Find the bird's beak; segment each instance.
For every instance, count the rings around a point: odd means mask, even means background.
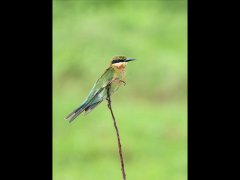
[[[124,61],[127,62],[132,61],[137,59],[132,58],[128,58]]]

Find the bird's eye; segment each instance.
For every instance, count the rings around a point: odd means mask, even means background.
[[[112,63],[113,64],[121,62],[124,62],[124,60],[119,59],[117,60],[113,60]]]

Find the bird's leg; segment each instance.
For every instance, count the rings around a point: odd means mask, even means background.
[[[126,84],[126,82],[122,80],[118,80],[123,83],[124,83],[124,87]]]
[[[107,95],[106,99],[108,102],[108,106],[109,106],[111,102],[110,95],[110,90],[111,86],[110,88],[112,82],[116,81],[114,82],[120,82],[124,83],[124,87],[126,84],[126,82],[122,80],[118,79],[120,78],[115,78],[113,79],[112,80],[108,82],[108,84],[106,88],[107,88]]]
[[[116,78],[112,80],[111,83],[115,81],[115,82],[119,82],[124,83],[124,87],[126,84],[126,82],[118,78]]]

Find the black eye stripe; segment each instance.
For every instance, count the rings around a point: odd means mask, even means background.
[[[122,62],[124,62],[124,60],[114,60],[113,59],[112,64]]]

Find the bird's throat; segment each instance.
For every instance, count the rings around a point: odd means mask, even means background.
[[[125,71],[126,63],[116,63],[118,64],[114,64],[113,67],[115,71],[118,75],[123,76],[125,75]]]

